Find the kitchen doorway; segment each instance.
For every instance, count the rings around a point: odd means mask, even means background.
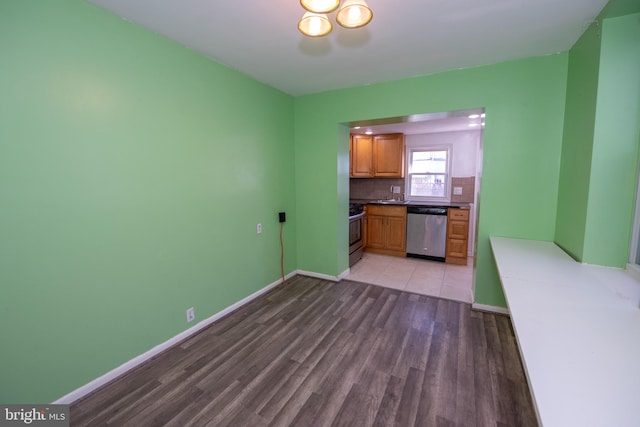
[[[468,256],[466,266],[457,265],[428,260],[381,255],[366,252],[363,258],[351,268],[347,279],[376,284],[381,286],[470,303],[473,303],[477,231],[478,205],[481,180],[485,112],[484,107],[457,111],[419,114],[409,116],[361,121],[348,124],[352,135],[381,135],[397,133],[404,134],[406,147],[449,147],[451,155],[451,162],[447,185],[446,198],[441,202],[452,203],[454,199],[452,181],[456,187],[461,182],[473,182],[472,198],[465,200],[469,207]],[[406,157],[404,178],[350,178],[350,203],[362,203],[371,200],[388,199],[391,187],[395,193],[400,188],[401,197],[409,199],[410,191],[408,164]]]

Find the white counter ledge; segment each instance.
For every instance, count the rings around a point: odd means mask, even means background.
[[[490,237],[491,244],[540,423],[543,427],[640,426],[640,283],[623,270],[595,266],[578,263],[552,242]]]

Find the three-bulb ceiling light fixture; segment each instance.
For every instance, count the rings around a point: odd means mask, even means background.
[[[340,1],[341,0],[299,0],[306,12],[298,23],[298,28],[301,33],[310,37],[319,37],[324,36],[330,33],[332,29],[332,25],[327,16],[327,14],[334,11],[339,8],[336,16],[336,20],[341,26],[349,29],[362,27],[368,24],[372,20],[373,13],[364,0],[345,0],[340,8]]]

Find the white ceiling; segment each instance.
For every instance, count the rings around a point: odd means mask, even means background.
[[[566,51],[571,47],[606,4],[604,0],[366,0],[374,14],[372,22],[364,28],[348,30],[336,24],[332,33],[323,38],[306,38],[297,31],[297,24],[304,11],[297,0],[87,0],[112,12],[284,92],[294,96],[405,78],[438,72]],[[335,23],[334,12],[329,18]]]

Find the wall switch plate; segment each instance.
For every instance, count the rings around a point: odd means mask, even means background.
[[[193,307],[192,307],[186,310],[186,317],[188,322],[192,322],[195,318],[195,312]]]
[[[463,193],[463,188],[461,187],[454,187],[453,190],[453,195],[462,195]]]
[[[262,224],[260,223],[258,223],[256,228],[257,232],[257,234],[261,234],[262,232]]]
[[[392,190],[394,191],[391,191],[395,194],[399,194],[401,190],[400,191],[400,186],[392,186]]]

